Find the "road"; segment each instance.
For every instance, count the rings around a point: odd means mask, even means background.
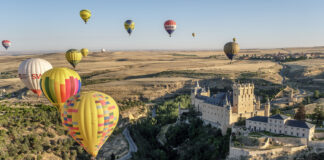
[[[119,160],[128,160],[132,157],[131,153],[133,152],[137,152],[137,147],[135,143],[131,137],[129,131],[127,127],[126,127],[123,132],[123,134],[127,140],[129,145],[129,149],[128,153],[124,156],[118,159]]]

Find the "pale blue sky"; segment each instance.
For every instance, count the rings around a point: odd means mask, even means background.
[[[70,48],[82,48],[97,49],[102,48],[119,50],[140,49],[221,49],[225,43],[235,37],[242,48],[259,48],[317,46],[324,45],[324,0],[318,0],[86,0],[7,0],[1,2],[0,8],[1,12],[0,17],[0,40],[7,39],[12,41],[12,46],[9,50],[14,51],[49,50],[66,50]],[[177,28],[170,39],[163,27],[164,21],[171,18],[177,22]],[[135,29],[130,38],[122,25],[126,19],[132,19],[135,23]],[[80,9],[88,9],[92,11],[92,16],[86,26],[79,16]],[[191,32],[196,32],[197,36],[194,40],[191,36]],[[5,50],[1,47],[0,51]]]

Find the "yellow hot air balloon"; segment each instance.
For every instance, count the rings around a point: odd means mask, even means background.
[[[67,129],[70,136],[76,141],[90,154],[94,157],[97,157],[98,152],[102,146],[112,133],[118,122],[119,116],[119,109],[114,99],[107,95],[103,93],[95,91],[91,91],[87,92],[82,92],[74,96],[67,100],[62,111],[63,126]]]
[[[227,57],[232,61],[234,57],[235,56],[239,53],[240,49],[239,45],[238,44],[237,42],[236,44],[236,38],[233,38],[233,42],[229,42],[225,44],[224,49],[224,51]]]
[[[67,51],[66,54],[66,58],[69,63],[75,68],[78,63],[82,60],[82,55],[80,51],[79,53],[79,51],[75,49],[71,49]]]
[[[67,68],[54,68],[45,72],[41,77],[40,83],[42,92],[51,103],[59,109],[60,112],[64,104],[67,99],[76,94],[79,93],[81,86],[81,79],[77,72]]]
[[[81,51],[81,53],[83,57],[87,57],[87,56],[89,52],[90,51],[86,48],[82,48]]]
[[[91,15],[91,11],[86,9],[80,11],[80,16],[83,20],[86,24],[89,19],[90,19]]]

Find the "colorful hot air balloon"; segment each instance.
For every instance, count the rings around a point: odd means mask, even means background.
[[[125,20],[124,26],[129,35],[129,37],[134,29],[135,25],[135,23],[131,20],[127,20],[126,22]]]
[[[83,20],[85,23],[85,25],[90,18],[91,16],[91,11],[86,9],[80,11],[80,16]]]
[[[94,91],[90,91],[88,92],[82,92],[74,96],[67,100],[62,111],[63,126],[68,130],[69,135],[83,147],[87,152],[93,156],[93,158],[97,156],[98,152],[102,146],[112,133],[118,122],[119,116],[119,110],[117,105],[113,98],[103,93]]]
[[[71,49],[67,51],[65,56],[66,56],[67,61],[75,68],[78,63],[82,60],[82,56],[81,52],[77,51],[79,50],[73,49]]]
[[[164,24],[165,29],[168,33],[171,38],[171,34],[175,31],[176,27],[176,22],[172,20],[167,20]]]
[[[237,42],[236,44],[236,40],[237,39],[233,38],[233,42],[229,42],[225,44],[224,49],[224,51],[227,57],[232,61],[234,57],[235,56],[239,53],[240,49],[239,45],[238,44]]]
[[[25,85],[28,88],[33,92],[38,95],[38,98],[41,95],[42,91],[41,92],[40,81],[41,75],[48,70],[52,69],[52,65],[47,61],[43,59],[37,58],[33,58],[25,60],[21,63],[18,69],[18,73],[19,77],[21,80]]]
[[[53,68],[53,69],[46,71],[41,77],[40,83],[41,85],[41,89],[43,93],[51,103],[57,107],[60,112],[66,100],[72,96],[78,94],[81,88],[81,81],[80,77],[77,72],[67,68]]]
[[[11,45],[11,41],[7,40],[3,40],[2,43],[3,47],[7,50]]]
[[[81,53],[83,57],[87,57],[87,56],[89,52],[90,51],[86,48],[82,48],[81,51]]]
[[[193,31],[192,36],[194,39],[195,37],[195,33]]]

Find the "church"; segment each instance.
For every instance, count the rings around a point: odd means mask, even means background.
[[[232,91],[222,92],[218,93],[214,95],[210,95],[210,90],[205,88],[200,87],[199,83],[197,82],[191,93],[191,102],[195,109],[197,111],[201,113],[201,118],[205,124],[210,124],[215,127],[221,129],[223,135],[225,135],[228,128],[231,128],[233,124],[241,118],[245,118],[247,119],[256,116],[264,116],[268,117],[270,114],[270,104],[269,100],[265,105],[261,105],[259,98],[254,95],[254,84],[249,83],[241,84],[234,83],[232,86]]]

